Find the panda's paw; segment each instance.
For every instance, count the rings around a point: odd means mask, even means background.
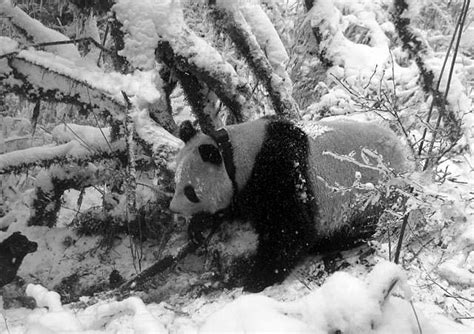
[[[203,212],[195,215],[190,219],[188,227],[188,238],[192,241],[198,245],[200,245],[214,233],[216,232],[223,222],[223,216],[219,214],[212,214]],[[204,236],[203,232],[207,232],[207,236]]]
[[[198,245],[200,245],[204,242],[205,238],[203,232],[207,230],[212,227],[214,219],[211,214],[204,213],[200,213],[192,217],[189,222],[188,229],[188,239]]]

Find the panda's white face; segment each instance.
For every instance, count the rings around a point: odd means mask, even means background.
[[[209,136],[199,133],[186,143],[185,147],[181,150],[177,158],[177,164],[175,176],[175,183],[176,183],[174,196],[170,204],[170,209],[175,212],[180,213],[186,216],[192,216],[198,213],[203,212],[212,214],[227,207],[231,202],[233,191],[232,183],[226,171],[219,151],[215,143]]]

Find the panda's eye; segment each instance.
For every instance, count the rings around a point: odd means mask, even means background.
[[[186,185],[184,188],[184,193],[188,200],[194,203],[196,203],[200,202],[200,201],[195,192],[194,188],[190,185]]]
[[[203,144],[198,147],[198,148],[200,155],[204,162],[208,162],[216,165],[220,165],[222,161],[222,158],[218,148],[216,146],[208,144]]]

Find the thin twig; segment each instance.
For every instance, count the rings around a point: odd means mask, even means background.
[[[448,62],[449,56],[450,53],[455,40],[456,35],[459,28],[459,24],[459,20],[455,27],[450,43],[446,52],[442,67],[440,72],[435,91],[439,91],[439,89],[447,62]],[[422,152],[424,144],[428,129],[425,127],[421,138],[420,145],[418,149],[418,156],[420,156]],[[434,95],[428,113],[426,122],[428,125],[431,119],[432,115],[432,114],[436,100],[437,99]]]
[[[4,318],[5,326],[9,334],[11,333],[9,329],[8,323],[6,318],[3,312],[0,312],[0,315],[1,313],[3,320]]]
[[[412,301],[409,302],[410,304],[416,319],[418,327],[419,333],[422,334],[422,330],[418,316],[413,303]]]
[[[96,41],[91,37],[85,37],[81,38],[63,41],[45,42],[27,45],[21,49],[34,48],[57,45],[72,44],[84,41],[89,41],[101,50],[101,52],[111,53],[111,51],[106,48]],[[9,53],[8,53],[1,55],[0,54],[0,59],[5,58],[9,58],[7,57],[13,56],[19,53],[19,51],[14,51]]]
[[[403,242],[404,235],[405,233],[406,227],[408,223],[409,212],[405,214],[403,218],[403,222],[401,227],[400,234],[396,250],[394,257],[394,262],[395,264],[399,264],[399,259]]]
[[[424,248],[432,242],[435,238],[434,237],[432,238],[422,245],[419,249],[413,256],[410,260],[409,262],[411,262],[417,258]]]
[[[461,299],[466,301],[470,303],[474,303],[474,300],[461,296],[457,294],[455,295],[446,295],[446,297],[451,298],[457,299]]]
[[[61,119],[62,122],[68,129],[78,140],[81,145],[92,153],[93,152],[98,152],[95,150],[84,140],[67,124],[64,119]]]
[[[87,41],[92,43],[97,47],[103,51],[109,53],[111,53],[111,51],[104,47],[100,43],[96,41],[91,37],[85,37],[81,38],[73,39],[61,41],[47,42],[38,43],[30,45],[26,46],[35,48],[49,46],[59,45],[70,44],[75,44],[75,43]]]
[[[105,135],[103,131],[101,125],[100,127],[98,119],[93,109],[92,108],[91,113],[92,113],[98,127],[109,148],[109,149],[112,153],[113,150],[111,145],[108,139]],[[89,88],[87,87],[86,86],[86,90],[88,94],[89,99],[89,103],[92,104],[90,94]]]
[[[144,254],[143,247],[143,234],[141,216],[137,214],[137,208],[136,191],[137,185],[136,181],[137,177],[136,166],[136,146],[135,139],[136,133],[133,119],[130,114],[133,107],[129,98],[125,91],[121,91],[127,105],[127,111],[126,116],[124,119],[124,125],[126,141],[127,161],[128,162],[125,169],[126,177],[126,190],[127,204],[126,208],[127,218],[127,227],[130,232],[130,216],[133,220],[137,219],[137,223],[139,239],[138,243],[134,244],[130,235],[131,251],[135,253],[136,258],[138,261],[138,269],[141,271],[142,262]]]
[[[442,104],[446,103],[454,70],[456,60],[462,35],[462,32],[468,10],[469,10],[470,0],[464,0],[463,5],[460,16],[460,20],[457,38],[453,56],[452,58],[450,70],[444,94]],[[429,157],[434,147],[435,142],[437,133],[441,122],[442,116],[448,117],[448,115],[443,115],[440,111],[439,113],[432,139],[431,138],[430,146],[428,152]],[[429,167],[431,160],[428,158],[425,162],[423,170],[425,170]]]
[[[388,248],[389,254],[389,261],[392,261],[392,250],[391,241],[390,226],[389,227],[387,230],[388,238],[388,244],[389,250]]]
[[[363,88],[364,90],[369,87],[370,84],[372,79],[375,75],[377,70],[378,65],[376,64],[375,68],[370,77],[367,83]]]
[[[106,29],[104,35],[104,37],[102,43],[102,47],[104,47],[108,34],[110,26],[108,22],[107,21]],[[97,66],[101,65],[100,64],[100,60],[102,56],[103,52],[103,50],[104,49],[100,48],[100,51],[97,62]]]
[[[444,287],[438,283],[430,276],[428,272],[426,272],[427,275],[429,280],[434,284],[440,288],[442,290],[450,297],[456,299],[464,308],[469,309],[458,299],[466,299],[461,296],[457,295],[458,296],[454,295],[450,292]],[[467,300],[471,302],[473,301]]]

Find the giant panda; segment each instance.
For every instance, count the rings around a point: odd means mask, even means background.
[[[197,131],[188,120],[180,125],[179,137],[186,143],[176,157],[175,192],[170,205],[171,210],[189,217],[204,215],[212,216],[224,213],[233,220],[250,222],[258,235],[258,245],[252,267],[243,284],[247,291],[259,291],[268,286],[282,281],[303,257],[313,251],[323,251],[326,247],[347,244],[354,240],[371,236],[382,209],[364,194],[369,192],[364,185],[375,185],[382,179],[384,166],[388,166],[391,173],[403,173],[413,169],[413,161],[409,159],[410,152],[389,129],[375,124],[344,120],[297,123],[274,117],[268,117],[240,124],[227,126],[209,135]]]

